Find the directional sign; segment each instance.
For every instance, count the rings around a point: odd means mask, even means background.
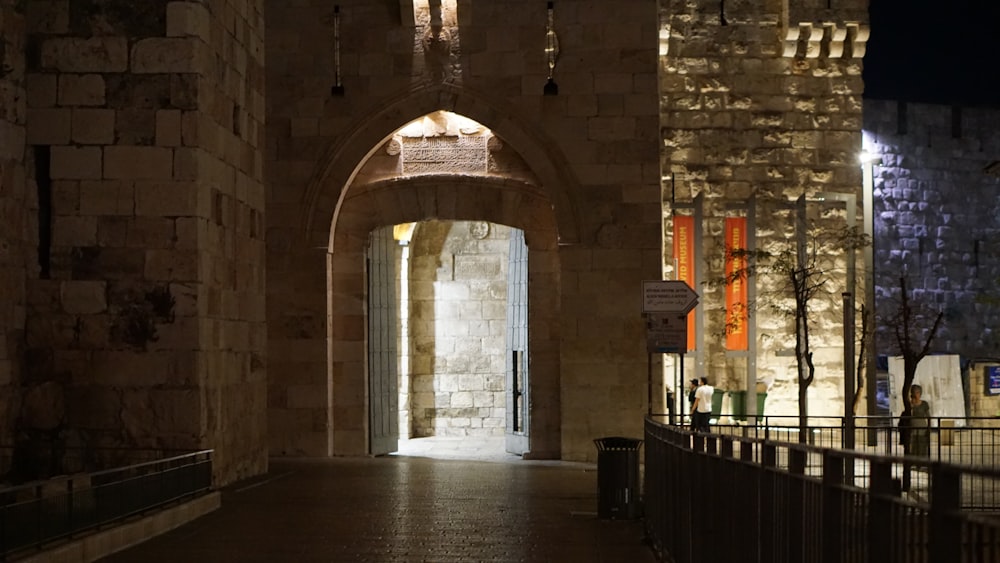
[[[676,313],[680,315],[686,314],[698,304],[698,294],[685,282],[681,280],[665,280],[661,281],[643,281],[643,313]]]
[[[671,313],[666,314],[658,313],[646,314],[647,340],[647,351],[651,353],[685,353],[687,349],[687,320],[683,314]]]

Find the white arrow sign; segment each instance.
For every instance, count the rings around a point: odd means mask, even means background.
[[[679,315],[685,314],[698,305],[698,294],[685,282],[681,280],[663,280],[661,281],[643,281],[643,313],[675,313]]]

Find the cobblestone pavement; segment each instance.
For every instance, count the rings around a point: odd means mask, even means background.
[[[592,464],[525,460],[499,452],[473,459],[426,457],[433,448],[423,447],[414,455],[300,460],[273,459],[267,476],[223,490],[222,509],[157,538],[107,558],[105,562],[442,562],[587,562],[643,563],[656,561],[650,549],[642,541],[641,520],[616,521],[597,519],[596,467]]]

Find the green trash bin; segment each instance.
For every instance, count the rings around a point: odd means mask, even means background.
[[[722,403],[724,396],[724,391],[719,390],[715,390],[712,399],[711,418],[716,420],[720,419],[722,407]]]
[[[747,417],[746,400],[747,391],[743,390],[736,391],[730,391],[731,403],[734,418],[740,421],[746,421]],[[764,413],[764,406],[767,394],[766,392],[757,392],[757,406],[756,415],[761,417]]]

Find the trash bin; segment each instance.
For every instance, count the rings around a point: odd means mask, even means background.
[[[724,398],[724,392],[721,390],[715,390],[713,394],[712,399],[711,418],[718,421],[721,415],[723,398]]]
[[[734,418],[741,421],[747,420],[746,397],[747,392],[744,390],[729,391],[731,399],[731,406]],[[767,392],[759,392],[756,394],[757,400],[757,408],[756,415],[761,417],[764,413],[764,406]]]
[[[643,440],[623,437],[607,437],[594,440],[598,453],[598,517],[605,519],[635,519],[641,516],[639,465],[639,453]]]

